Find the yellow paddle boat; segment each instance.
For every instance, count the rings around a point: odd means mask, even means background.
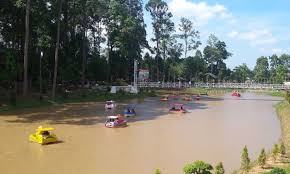
[[[36,129],[36,133],[35,134],[31,134],[29,137],[29,141],[38,143],[43,145],[46,144],[54,143],[58,141],[56,135],[50,132],[54,130],[54,128],[44,128],[41,126],[40,126]]]

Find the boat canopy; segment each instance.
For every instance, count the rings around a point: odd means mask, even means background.
[[[111,104],[116,102],[115,101],[111,101],[113,100],[109,101],[106,101],[107,104]]]
[[[38,127],[37,131],[39,132],[52,131],[55,129],[51,127],[45,128],[44,128],[40,126],[41,127]]]

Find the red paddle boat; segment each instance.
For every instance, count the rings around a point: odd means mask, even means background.
[[[118,115],[116,116],[108,116],[108,118],[105,124],[106,127],[110,128],[123,127],[127,126],[127,121],[122,117],[124,116]]]
[[[184,106],[183,104],[174,104],[169,110],[169,112],[174,113],[186,113],[186,109],[185,111]]]
[[[241,94],[239,92],[235,91],[231,94],[231,96],[236,97],[241,97]]]

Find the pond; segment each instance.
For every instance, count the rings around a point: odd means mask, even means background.
[[[202,97],[200,101],[192,101],[188,102],[180,101],[160,102],[158,98],[147,98],[143,100],[132,100],[125,103],[119,103],[117,111],[108,112],[104,111],[104,103],[93,103],[69,104],[62,107],[55,107],[25,110],[12,114],[0,115],[0,135],[1,139],[0,148],[0,168],[3,173],[16,174],[20,173],[25,174],[37,173],[48,174],[52,173],[73,174],[83,173],[88,174],[137,174],[152,174],[156,168],[160,168],[164,174],[181,174],[184,164],[199,160],[203,160],[214,165],[222,161],[228,173],[240,167],[241,149],[247,144],[251,159],[256,158],[262,148],[271,149],[273,145],[278,142],[281,135],[280,123],[276,115],[274,105],[279,102],[281,98],[259,95],[252,93],[243,93],[241,98],[235,98],[227,94],[221,97]],[[129,119],[128,127],[112,129],[104,127],[106,116],[121,112],[128,103],[135,104],[138,117]],[[55,144],[42,146],[28,141],[28,137],[39,125],[56,127],[55,133],[62,142]],[[182,114],[169,114],[168,109],[173,102],[182,102],[190,113]]]

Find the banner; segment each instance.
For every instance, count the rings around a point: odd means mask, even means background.
[[[139,73],[138,80],[141,81],[149,81],[149,70],[147,69],[139,69]]]

